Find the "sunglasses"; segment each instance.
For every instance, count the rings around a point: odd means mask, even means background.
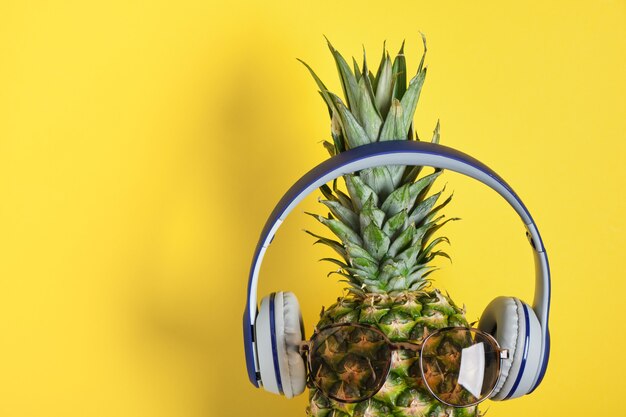
[[[428,335],[421,343],[403,342],[393,342],[375,326],[362,324],[342,323],[328,326],[315,331],[311,339],[300,344],[300,353],[307,356],[309,386],[313,385],[327,397],[343,403],[361,402],[374,396],[384,385],[391,368],[393,351],[402,351],[403,359],[407,359],[406,354],[413,355],[413,365],[409,366],[409,375],[421,380],[429,392],[440,402],[453,407],[467,407],[475,405],[488,398],[493,391],[500,375],[501,361],[508,358],[508,350],[500,348],[496,340],[489,334],[475,328],[453,327],[439,329]]]

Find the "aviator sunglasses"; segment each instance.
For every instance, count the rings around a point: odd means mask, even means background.
[[[488,399],[495,387],[500,375],[501,361],[508,358],[508,350],[500,348],[497,342],[490,334],[474,328],[450,327],[439,329],[427,335],[421,343],[405,342],[393,342],[376,327],[364,324],[339,323],[316,330],[310,340],[300,343],[300,353],[307,356],[309,382],[327,397],[343,403],[361,402],[374,396],[383,386],[391,369],[393,352],[413,353],[414,362],[408,369],[409,377],[414,376],[418,385],[423,385],[440,402],[453,407],[469,407]]]

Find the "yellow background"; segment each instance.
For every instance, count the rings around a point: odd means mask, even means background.
[[[304,416],[306,395],[290,401],[253,388],[246,379],[240,327],[249,261],[261,227],[276,201],[301,174],[327,157],[318,141],[328,138],[327,112],[309,75],[295,58],[307,60],[331,88],[338,89],[334,66],[322,35],[327,35],[346,56],[360,56],[363,43],[375,65],[384,39],[393,54],[406,37],[409,69],[415,71],[422,50],[418,30],[427,34],[429,71],[415,121],[419,134],[428,139],[438,117],[442,124],[442,142],[465,151],[487,163],[509,181],[531,209],[548,248],[553,274],[552,332],[553,348],[548,374],[537,392],[516,401],[486,404],[491,416],[562,415],[626,415],[623,410],[626,330],[623,317],[624,295],[626,111],[626,5],[625,1],[429,2],[286,1],[282,2],[132,1],[0,2],[0,417],[141,416]],[[483,186],[448,173],[443,180],[456,195],[447,213],[464,219],[447,227],[454,263],[443,263],[435,282],[467,307],[469,320],[477,319],[488,301],[501,293],[532,299],[532,262],[521,224],[506,204]],[[330,267],[315,261],[326,253],[300,230],[316,227],[303,210],[320,210],[313,195],[285,223],[264,264],[259,294],[288,289],[298,293],[309,333],[320,310],[340,294],[340,287],[324,275]]]

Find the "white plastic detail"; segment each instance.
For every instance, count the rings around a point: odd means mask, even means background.
[[[266,236],[259,254],[254,264],[253,281],[252,279],[250,294],[250,307],[249,311],[250,315],[250,322],[255,324],[256,313],[257,291],[259,271],[265,254],[277,231],[283,221],[284,216],[276,222],[272,227],[268,236]],[[285,216],[289,213],[287,212]]]
[[[461,362],[458,380],[458,383],[471,393],[475,398],[481,398],[481,393],[484,379],[485,363],[485,355],[484,344],[481,342],[466,348],[462,349],[461,356]]]
[[[276,221],[269,233],[263,245],[263,247],[267,248],[269,246],[272,241],[274,237],[276,232],[282,223],[284,218],[285,217],[281,217],[280,219]]]
[[[259,270],[266,251],[268,246],[263,245],[261,249],[257,259],[255,260],[253,274],[253,279],[251,284],[250,297],[250,302],[251,302],[249,311],[250,317],[250,322],[255,323],[257,311],[256,307],[257,293]],[[252,305],[252,299],[255,302]]]
[[[258,347],[257,349],[258,343],[255,341],[252,342],[254,365],[255,368],[254,368],[256,372],[259,372],[260,367],[259,363],[258,352]],[[260,380],[259,382],[262,387],[262,383]],[[255,338],[256,340],[256,336],[255,334]]]

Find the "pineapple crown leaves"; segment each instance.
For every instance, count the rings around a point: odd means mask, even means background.
[[[441,227],[456,218],[447,219],[439,213],[451,200],[452,196],[437,204],[444,190],[430,194],[430,189],[442,171],[437,169],[431,174],[420,177],[422,166],[382,166],[362,170],[356,173],[344,175],[346,193],[339,188],[336,179],[332,184],[319,187],[324,199],[319,200],[329,211],[326,217],[307,212],[334,233],[339,240],[330,239],[308,231],[320,243],[331,247],[340,258],[322,258],[340,268],[329,273],[341,275],[348,286],[348,292],[360,296],[373,293],[380,294],[420,290],[428,284],[427,276],[436,269],[428,264],[438,256],[449,258],[446,253],[438,249],[442,243],[449,243],[447,238],[433,236]],[[361,67],[353,57],[351,66],[327,39],[328,46],[337,68],[345,101],[329,90],[308,64],[300,60],[312,75],[330,115],[332,141],[322,141],[331,156],[352,148],[379,141],[413,139],[413,118],[427,72],[425,65],[426,41],[422,34],[424,49],[416,74],[407,82],[407,69],[403,42],[397,56],[392,60],[384,45],[380,63],[374,76],[368,65],[365,50]],[[437,120],[431,142],[440,143],[440,124]]]
[[[360,207],[346,206],[335,200],[319,200],[330,210],[327,217],[312,213],[308,213],[334,233],[340,240],[331,239],[306,231],[321,243],[330,247],[339,255],[341,260],[330,258],[323,259],[339,266],[339,270],[333,272],[349,278],[347,283],[360,291],[364,288],[369,292],[389,292],[423,288],[424,280],[431,268],[426,265],[438,256],[449,258],[447,253],[436,249],[443,243],[449,243],[448,239],[442,236],[433,238],[434,233],[448,222],[457,218],[445,219],[443,215],[437,215],[451,200],[451,196],[435,207],[435,203],[444,190],[425,198],[419,196],[439,176],[439,172],[425,177],[412,184],[405,184],[393,192],[379,207],[375,193],[367,193],[367,200],[361,203]],[[350,202],[360,201],[359,195],[350,195]]]
[[[329,91],[323,82],[305,61],[298,59],[308,70],[316,82],[321,96],[327,106],[331,120],[331,131],[335,150],[326,147],[332,155],[357,146],[378,141],[410,138],[412,129],[412,121],[427,72],[424,62],[427,49],[424,35],[422,35],[424,50],[417,72],[407,84],[406,60],[404,54],[404,41],[392,64],[389,54],[384,46],[380,63],[375,76],[369,69],[364,49],[363,54],[363,64],[361,69],[353,57],[353,70],[327,39],[328,46],[335,61],[345,99],[345,103],[336,95]]]

